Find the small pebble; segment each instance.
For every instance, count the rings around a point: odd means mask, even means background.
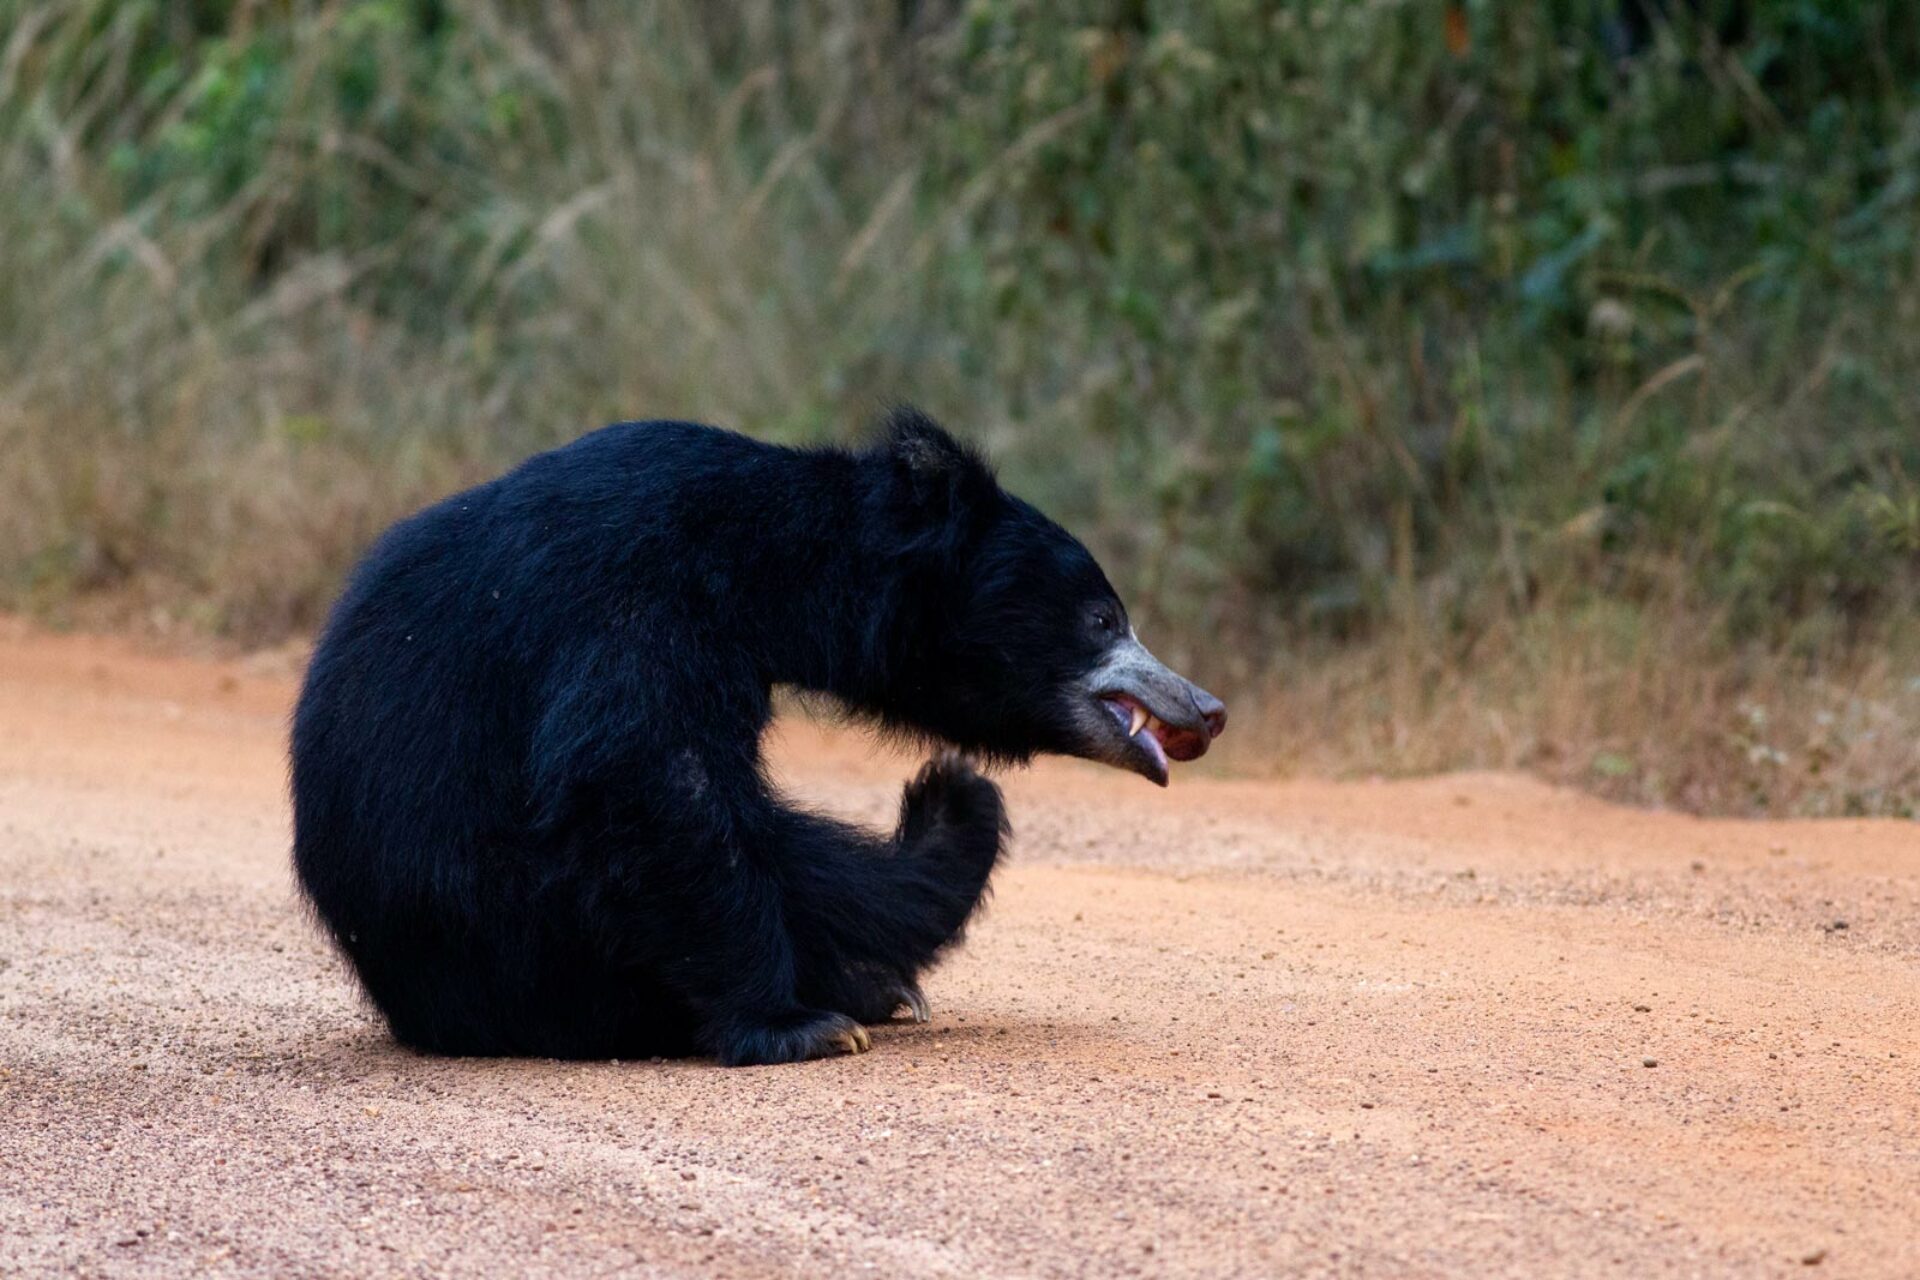
[[[1645,1013],[1651,1011],[1650,1006],[1645,1004],[1637,1004],[1632,1007],[1635,1012]]]
[[[1644,1068],[1655,1068],[1658,1064],[1657,1059],[1650,1057],[1646,1057],[1641,1060]]]
[[[1828,1252],[1822,1248],[1811,1251],[1800,1258],[1802,1265],[1812,1266],[1818,1265],[1824,1261]]]

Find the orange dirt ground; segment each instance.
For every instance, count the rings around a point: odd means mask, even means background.
[[[578,1064],[424,1059],[391,1045],[293,899],[288,865],[283,743],[293,664],[157,659],[110,640],[50,637],[0,622],[0,1274],[981,1276],[1920,1275],[1920,825],[1856,821],[1761,823],[1630,812],[1509,775],[1396,783],[1248,782],[1182,774],[1167,793],[1119,773],[1058,761],[1007,777],[1016,851],[970,941],[927,984],[934,1022],[879,1030],[871,1054],[793,1067],[723,1070],[698,1061]],[[793,722],[775,736],[780,775],[797,797],[883,825],[914,762],[872,750],[858,734]]]

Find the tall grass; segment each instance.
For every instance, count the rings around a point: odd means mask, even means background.
[[[1640,798],[1712,807],[1905,812],[1920,792],[1912,686],[1920,517],[1920,15],[1907,4],[1762,0],[1665,6],[1574,0],[1541,4],[970,0],[908,4],[337,0],[0,0],[0,604],[57,618],[120,619],[258,641],[311,630],[345,569],[377,528],[412,506],[607,420],[647,414],[709,418],[782,440],[848,437],[885,401],[911,397],[985,442],[1011,480],[1090,538],[1155,638],[1181,662],[1259,702],[1288,757],[1323,768],[1525,764]]]
[[[13,598],[44,606],[102,591],[182,613],[193,624],[249,637],[311,627],[345,567],[377,527],[422,499],[605,421],[643,414],[698,416],[789,436],[851,429],[900,373],[855,392],[844,370],[884,347],[897,292],[876,308],[871,280],[900,249],[883,204],[894,171],[843,172],[891,107],[856,84],[884,58],[852,11],[812,13],[798,34],[771,4],[716,32],[696,5],[538,10],[482,5],[432,37],[409,6],[366,4],[239,10],[198,38],[167,30],[170,7],[71,2],[15,11],[0,86],[0,244],[0,419],[13,459],[1,476],[0,580]]]

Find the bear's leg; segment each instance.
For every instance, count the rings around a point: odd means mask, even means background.
[[[866,1030],[844,1012],[807,1003],[796,987],[796,956],[779,884],[760,849],[749,852],[729,840],[702,848],[699,841],[676,842],[688,855],[677,867],[657,867],[649,878],[645,911],[626,921],[632,939],[646,939],[663,985],[685,1002],[695,1025],[695,1044],[727,1066],[777,1064],[868,1050],[870,1043]],[[765,836],[772,824],[757,820],[746,824],[754,835]]]
[[[783,812],[786,829],[779,860],[788,929],[793,941],[799,991],[806,1003],[838,1010],[864,1022],[883,1022],[905,1007],[918,1022],[930,1016],[916,978],[942,949],[957,939],[985,892],[1009,835],[999,789],[954,755],[932,760],[904,791],[899,827],[891,841],[881,842],[845,825],[805,813]]]

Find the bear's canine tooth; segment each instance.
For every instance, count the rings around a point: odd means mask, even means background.
[[[1131,720],[1129,728],[1129,736],[1137,735],[1150,719],[1148,712],[1138,705],[1134,705],[1131,710]]]

